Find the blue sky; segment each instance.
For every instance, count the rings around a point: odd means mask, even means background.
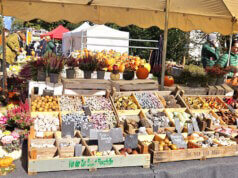
[[[12,21],[11,17],[9,17],[5,16],[4,19],[5,28],[9,29],[10,31],[11,27]]]

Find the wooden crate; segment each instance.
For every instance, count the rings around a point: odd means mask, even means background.
[[[231,146],[226,146],[216,147],[202,148],[184,149],[178,150],[158,151],[153,151],[151,148],[150,150],[151,156],[152,154],[151,160],[152,158],[152,163],[169,162],[185,160],[203,159],[210,158],[224,157],[233,156],[237,156],[238,154],[238,145],[235,145]]]
[[[111,84],[111,86],[116,88],[116,91],[135,91],[152,90],[157,90],[158,92],[158,82],[155,80],[147,79],[143,80],[139,79],[134,79],[136,80],[120,80],[116,81],[110,80]]]
[[[93,156],[91,151],[90,148],[82,137],[81,136],[82,141],[82,145],[86,146],[85,147],[84,156],[76,157],[64,158],[60,158],[57,156],[51,159],[37,159],[36,154],[37,156],[37,151],[35,150],[31,150],[30,147],[31,140],[34,138],[34,135],[31,128],[30,136],[29,134],[28,141],[28,150],[30,150],[28,153],[28,174],[30,175],[34,175],[38,172],[61,171],[68,170],[83,169],[87,169],[91,171],[95,170],[98,168],[121,167],[142,166],[145,168],[149,168],[150,166],[150,154],[142,154],[130,155],[124,156],[119,154],[118,149],[119,151],[119,145],[115,145],[114,144],[113,149],[117,149],[116,154],[117,155],[109,156]]]
[[[70,90],[74,91],[74,93],[82,95],[90,95],[104,92],[107,90],[111,90],[111,82],[107,80],[99,79],[62,79],[63,87],[63,94],[67,93],[66,92],[66,90]]]

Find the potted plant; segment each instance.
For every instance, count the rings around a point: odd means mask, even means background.
[[[111,74],[110,77],[112,80],[119,80],[120,78],[119,69],[117,65],[113,65],[113,69]]]
[[[95,56],[89,55],[88,56],[84,56],[84,57],[79,59],[79,68],[84,71],[84,78],[87,79],[91,79],[91,75],[94,70],[96,69],[97,65],[97,60],[93,57]]]
[[[50,82],[53,83],[58,83],[59,75],[62,70],[64,66],[64,59],[61,57],[50,57],[48,60],[48,69],[50,78]]]
[[[126,80],[133,80],[135,75],[135,69],[136,71],[135,66],[135,65],[131,63],[129,63],[125,65],[125,71],[123,73],[123,79]]]
[[[66,70],[66,76],[68,79],[72,79],[75,78],[75,67],[79,66],[78,65],[78,60],[74,58],[70,57],[72,58],[69,58],[66,62],[66,63],[69,68],[67,69]]]
[[[46,76],[47,60],[44,58],[40,58],[35,61],[34,62],[34,67],[37,68],[37,80],[40,81],[44,81],[46,80]]]
[[[185,65],[184,68],[182,75],[179,78],[184,81],[184,83],[190,87],[201,87],[201,86],[206,84],[207,78],[205,70],[201,67],[191,64],[189,65]]]
[[[97,65],[97,69],[96,67],[97,73],[97,79],[104,79],[105,73],[105,69],[107,66],[105,61],[103,60],[98,60]]]
[[[224,68],[222,68],[218,66],[215,66],[211,67],[206,67],[206,69],[205,69],[208,76],[208,84],[211,85],[222,85],[224,83],[225,79],[225,75],[228,74],[228,73],[234,71],[232,72],[236,73],[236,69],[235,68],[231,66]]]

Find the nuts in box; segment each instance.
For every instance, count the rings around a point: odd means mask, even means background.
[[[204,103],[199,97],[187,96],[185,96],[184,99],[185,103],[192,109],[210,109],[209,106],[209,104],[208,103]]]
[[[93,111],[112,111],[112,106],[110,100],[108,98],[100,96],[92,96],[88,97],[84,97],[85,99],[85,104],[89,106],[92,112]]]
[[[135,93],[135,96],[139,103],[142,109],[150,109],[152,108],[157,109],[164,108],[163,104],[162,103],[157,96],[153,93]]]
[[[60,103],[60,107],[61,111],[81,111],[82,109],[82,104],[81,97],[77,96],[61,96],[59,101]]]

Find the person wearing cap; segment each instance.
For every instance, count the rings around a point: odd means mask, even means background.
[[[238,68],[238,40],[233,40],[232,43],[230,57],[230,61],[229,58],[229,49],[227,49],[227,52],[222,56],[220,58],[217,62],[216,65],[222,67],[222,68],[226,68],[226,67],[230,66],[234,67],[233,71],[228,74],[227,76],[228,78],[232,78],[234,77],[236,72]],[[227,42],[227,46],[229,46],[230,42],[228,40]],[[228,61],[229,59],[229,63],[228,65]]]
[[[202,53],[201,55],[203,67],[206,68],[207,66],[211,67],[215,65],[216,61],[219,59],[220,55],[220,51],[218,43],[216,34],[212,33],[213,34],[209,34],[207,38],[207,42],[203,45],[202,49]]]

